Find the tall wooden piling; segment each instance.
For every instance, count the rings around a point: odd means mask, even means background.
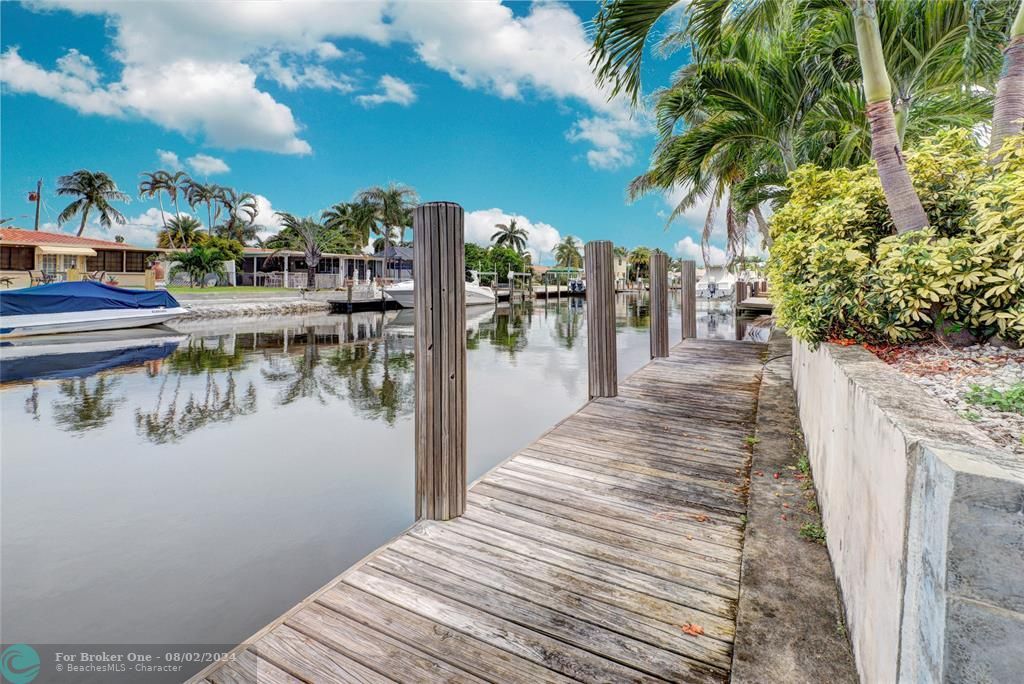
[[[416,519],[448,520],[460,516],[465,510],[467,480],[466,467],[466,379],[464,211],[457,203],[432,202],[417,206],[413,214],[415,293],[415,353]]]
[[[667,254],[660,251],[651,252],[649,267],[650,283],[650,346],[651,358],[667,357],[669,353],[668,312],[668,284],[667,280],[668,262]]]
[[[587,317],[589,397],[613,397],[617,395],[617,360],[615,326],[615,299],[613,245],[611,241],[601,240],[585,243],[585,260]]]
[[[691,260],[686,260],[681,263],[681,297],[682,335],[683,339],[693,338],[697,337],[696,285],[696,263]]]

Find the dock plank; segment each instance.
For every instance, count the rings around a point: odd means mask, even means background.
[[[748,436],[752,435],[764,344],[688,339],[621,382],[617,397],[595,399],[477,482],[468,492],[466,514],[448,522],[422,521],[309,597],[220,662],[195,675],[194,682],[356,682],[368,684],[391,681],[502,682],[727,682],[734,638],[749,460]]]

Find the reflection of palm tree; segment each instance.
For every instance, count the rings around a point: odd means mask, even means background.
[[[53,405],[56,424],[70,432],[79,433],[105,426],[113,416],[116,407],[124,401],[123,397],[111,395],[117,385],[117,380],[101,376],[91,386],[88,379],[67,380],[60,383],[59,390],[64,399],[55,401]]]
[[[176,385],[165,410],[163,403],[167,382],[171,375],[166,375],[157,396],[157,404],[152,412],[146,413],[137,408],[135,417],[137,429],[142,436],[157,444],[176,442],[188,434],[215,422],[229,422],[238,416],[253,414],[256,409],[256,390],[252,383],[249,384],[243,397],[239,399],[233,374],[227,373],[224,391],[218,383],[218,377],[212,372],[207,372],[206,385],[202,400],[197,399],[194,394],[190,394],[182,408],[178,407],[182,376],[178,374]]]
[[[291,358],[271,357],[271,369],[263,369],[262,374],[267,381],[283,385],[277,401],[281,405],[287,405],[299,399],[312,398],[317,400],[322,406],[327,404],[327,394],[334,395],[332,383],[321,381],[319,367],[322,359],[314,327],[308,326],[306,332],[302,355]]]
[[[382,419],[389,425],[394,425],[398,418],[411,415],[414,405],[414,360],[412,351],[402,351],[396,354],[390,350],[391,342],[386,337],[379,342],[363,345],[341,346],[325,361],[336,376],[345,383],[345,394],[355,410],[361,415],[373,419]]]
[[[205,346],[201,340],[190,339],[187,347],[179,346],[175,353],[167,360],[171,370],[177,373],[187,375],[196,375],[211,370],[228,370],[242,368],[245,364],[245,352],[239,347],[235,347],[232,352],[228,352],[225,348],[226,337],[222,336],[217,339],[217,346],[213,348]]]
[[[568,300],[565,312],[558,308],[554,331],[555,338],[567,349],[572,349],[582,331],[584,319],[581,306],[576,304],[576,300]]]
[[[508,309],[496,310],[492,319],[486,324],[481,324],[474,333],[469,334],[467,338],[467,347],[471,349],[479,348],[480,340],[488,340],[493,347],[507,350],[511,356],[526,348],[528,341],[526,331],[529,327],[529,323],[524,325],[524,312],[528,317],[532,310],[528,303],[522,307],[512,307]]]

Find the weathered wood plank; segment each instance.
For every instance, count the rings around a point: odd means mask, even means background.
[[[423,520],[253,637],[252,646],[235,649],[236,659],[200,672],[196,682],[375,682],[396,681],[587,682],[726,681],[731,663],[749,448],[763,345],[688,339],[619,384],[617,396],[597,398],[477,482],[463,499],[453,487],[466,465],[434,458],[417,461],[418,476],[435,483],[417,493],[431,492],[440,518],[465,508],[464,516],[445,522]],[[424,377],[459,362],[456,346],[442,344]],[[433,417],[423,436],[436,449],[452,435]],[[428,399],[445,402],[443,378],[437,377]],[[464,418],[449,416],[451,429],[464,431]],[[704,634],[690,635],[681,628],[688,623],[700,626]],[[447,278],[436,285],[454,289],[457,279]],[[436,315],[424,325],[445,326]]]
[[[525,680],[558,684],[566,684],[573,680],[528,660],[474,638],[346,584],[339,583],[320,596],[317,601],[333,610],[402,641],[472,674],[493,681],[512,681]]]

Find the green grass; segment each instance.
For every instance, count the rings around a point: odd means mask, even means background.
[[[993,388],[976,385],[972,386],[965,398],[968,403],[996,409],[1002,411],[1024,415],[1024,383],[1018,383],[1005,390],[997,390]]]
[[[167,287],[168,292],[175,294],[196,294],[200,295],[209,294],[247,294],[270,293],[293,292],[297,294],[300,291],[292,288],[286,288],[243,286],[234,287],[230,286],[216,286],[201,288],[197,287],[177,286]]]

